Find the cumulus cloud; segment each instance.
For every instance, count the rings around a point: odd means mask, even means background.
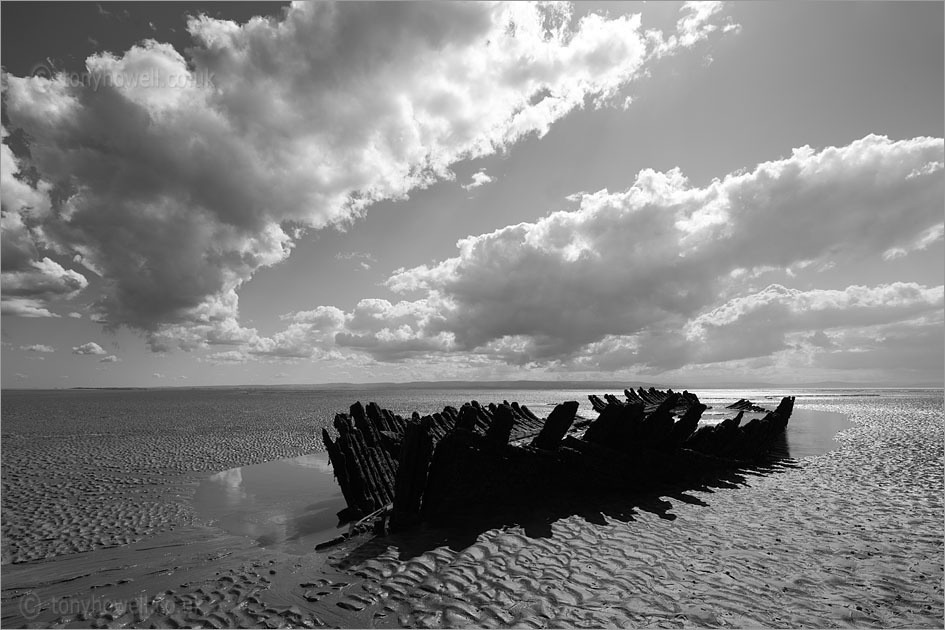
[[[795,150],[791,157],[758,165],[753,171],[729,175],[703,188],[692,188],[679,170],[662,173],[644,169],[626,192],[582,194],[578,210],[553,213],[535,223],[523,223],[459,241],[459,255],[438,264],[397,271],[387,283],[394,291],[426,293],[425,301],[439,306],[429,333],[452,332],[459,349],[472,350],[507,340],[526,343],[516,351],[531,359],[545,360],[568,357],[586,345],[612,335],[625,336],[660,330],[674,331],[743,287],[745,277],[760,269],[792,270],[813,264],[855,261],[892,248],[915,248],[916,237],[941,224],[943,140],[924,137],[896,142],[870,135],[847,146],[817,152],[808,147]],[[934,165],[919,176],[909,176],[919,165]]]
[[[232,364],[245,363],[248,358],[245,353],[236,350],[235,350],[212,353],[206,356],[205,360],[215,364]]]
[[[395,304],[383,299],[362,299],[344,319],[344,330],[334,335],[334,342],[340,347],[364,351],[380,361],[398,361],[418,355],[428,355],[450,351],[456,347],[453,333],[439,330],[442,324],[439,304],[434,300],[402,301]]]
[[[486,174],[484,170],[481,170],[472,174],[470,183],[461,186],[468,191],[494,181],[494,179],[487,174]]]
[[[689,350],[674,367],[687,363],[710,363],[768,355],[789,348],[789,333],[804,332],[812,334],[811,345],[829,348],[838,343],[823,332],[835,328],[852,328],[893,323],[941,311],[945,305],[945,290],[942,286],[930,288],[913,283],[898,283],[869,287],[854,285],[842,290],[816,290],[803,291],[772,285],[758,293],[733,299],[718,307],[693,319],[685,330],[685,342]],[[649,348],[648,363],[658,364],[660,347]]]
[[[78,272],[68,269],[46,256],[40,256],[40,246],[47,241],[41,224],[51,218],[51,206],[49,198],[50,185],[41,179],[32,184],[27,179],[20,160],[16,158],[8,145],[4,143],[0,147],[0,259],[2,295],[0,310],[3,314],[25,317],[57,317],[46,306],[48,301],[58,297],[70,299],[88,285],[87,279]],[[9,135],[6,129],[1,129],[0,136],[5,142]]]
[[[112,363],[117,362],[120,360],[117,356],[113,355],[109,355],[104,357],[99,361],[102,363]]]
[[[942,309],[942,288],[905,283],[801,291],[776,284],[760,291],[750,286],[762,272],[781,271],[786,277],[805,269],[823,269],[879,257],[891,248],[918,250],[941,223],[943,140],[931,138],[892,141],[885,137],[869,136],[842,147],[796,149],[791,156],[726,176],[702,188],[691,187],[681,172],[642,171],[628,190],[580,195],[576,210],[553,213],[533,223],[523,223],[459,241],[457,256],[436,264],[398,270],[387,280],[388,289],[421,297],[396,303],[366,298],[349,312],[320,308],[288,317],[296,323],[270,339],[287,355],[306,356],[335,349],[365,353],[378,361],[401,361],[415,357],[482,356],[516,365],[536,364],[608,371],[633,366],[657,372],[688,365],[747,360],[756,361],[802,342],[796,339],[843,328],[892,324]],[[303,329],[301,320],[330,312],[330,323]]]
[[[101,346],[94,342],[89,342],[73,348],[72,349],[73,354],[84,355],[105,355],[106,351]]]
[[[234,314],[238,309],[238,297],[234,289],[223,294],[209,298],[201,305],[192,311],[190,322],[178,324],[165,324],[148,335],[148,344],[153,352],[166,352],[178,347],[187,351],[217,345],[228,345],[248,343],[257,337],[256,329],[243,327]]]
[[[22,298],[13,298],[0,301],[0,312],[4,315],[10,315],[30,318],[51,317],[58,317],[58,315],[48,310],[42,301],[34,299]]]
[[[724,2],[712,1],[686,1],[681,10],[682,15],[677,23],[678,42],[684,46],[690,46],[706,37],[719,27],[709,21],[722,9]],[[723,25],[723,30],[730,31],[738,27],[730,22]]]
[[[51,346],[42,344],[32,344],[34,345],[22,346],[19,349],[30,352],[43,353],[51,353],[55,352],[55,348]]]
[[[349,222],[377,200],[404,198],[410,191],[453,176],[449,167],[459,160],[492,154],[531,134],[544,135],[555,121],[589,101],[601,105],[646,71],[648,62],[691,45],[710,34],[714,12],[686,6],[679,36],[641,30],[639,16],[603,17],[592,13],[573,24],[569,6],[553,3],[495,5],[472,3],[298,3],[276,18],[254,18],[243,25],[199,15],[187,23],[194,44],[186,58],[170,45],[148,39],[120,55],[97,53],[85,61],[96,90],[74,85],[63,76],[45,78],[4,75],[4,99],[10,126],[29,135],[29,164],[41,177],[35,184],[5,176],[3,191],[33,208],[30,221],[10,215],[10,236],[21,265],[10,272],[32,273],[46,294],[13,296],[9,313],[50,315],[45,302],[56,292],[82,289],[84,276],[74,269],[53,269],[42,252],[55,251],[102,278],[104,294],[95,306],[103,324],[141,329],[152,336],[152,350],[164,351],[180,337],[186,349],[212,344],[220,321],[238,321],[238,301],[229,299],[259,269],[285,260],[301,230]],[[51,272],[59,284],[39,282]],[[239,331],[242,340],[252,338],[252,331]],[[141,76],[157,79],[143,86]]]
[[[328,352],[337,331],[342,329],[346,315],[337,307],[321,306],[309,311],[302,311],[283,316],[283,319],[291,322],[286,329],[268,337],[256,337],[248,346],[248,352],[253,355],[287,358],[308,358]]]

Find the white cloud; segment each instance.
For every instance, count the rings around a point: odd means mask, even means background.
[[[72,349],[73,354],[84,355],[103,355],[108,354],[101,346],[94,342],[89,342],[73,348]]]
[[[644,169],[629,190],[582,195],[579,210],[554,213],[534,223],[523,223],[459,241],[459,256],[431,266],[397,271],[388,282],[388,288],[403,292],[419,291],[438,308],[430,333],[453,332],[459,349],[474,350],[508,338],[527,339],[528,347],[518,349],[531,359],[544,360],[566,357],[607,336],[676,331],[707,309],[743,290],[745,272],[757,269],[788,270],[795,266],[856,261],[894,247],[913,248],[917,237],[941,222],[942,177],[937,172],[909,178],[915,165],[942,160],[943,140],[924,138],[894,142],[882,137],[870,136],[842,148],[799,149],[789,158],[762,164],[750,172],[731,175],[704,188],[692,188],[678,169],[664,174]]]
[[[945,290],[942,286],[930,288],[911,283],[898,283],[869,287],[854,285],[842,290],[792,290],[779,285],[772,285],[757,293],[732,299],[725,304],[695,318],[686,326],[685,337],[688,350],[679,363],[708,363],[768,355],[788,348],[789,333],[799,332],[823,335],[814,340],[816,345],[836,346],[840,340],[826,337],[824,330],[840,328],[845,329],[894,323],[941,311],[945,305]],[[651,363],[657,363],[661,345],[646,349]]]
[[[68,313],[68,318],[80,319],[82,318],[82,314],[78,312],[72,312]]]
[[[249,358],[242,352],[234,350],[232,351],[225,351],[214,353],[207,355],[206,360],[215,364],[230,364],[245,363]]]
[[[159,379],[163,379],[167,376],[162,373],[161,373],[156,372],[152,374],[152,378]]]
[[[884,260],[890,260],[903,257],[913,251],[920,251],[926,249],[933,244],[942,240],[945,235],[945,222],[940,224],[931,226],[928,230],[918,235],[914,241],[904,247],[894,247],[887,250],[883,253]]]
[[[10,315],[29,318],[34,318],[45,317],[52,318],[60,316],[48,310],[40,300],[24,298],[11,298],[0,301],[0,312],[4,315]]]
[[[471,190],[473,189],[494,181],[494,179],[487,174],[486,174],[484,170],[481,170],[472,174],[470,183],[461,186],[466,190]]]
[[[938,171],[912,177],[914,166],[942,160],[943,141],[926,137],[895,142],[872,135],[843,148],[797,149],[792,156],[725,177],[703,188],[691,188],[682,173],[643,170],[629,190],[580,195],[578,208],[459,241],[459,255],[438,264],[396,271],[386,284],[393,290],[423,296],[397,303],[365,298],[350,313],[322,307],[310,313],[331,314],[330,324],[313,331],[294,324],[270,341],[292,356],[313,356],[316,351],[362,352],[379,361],[478,355],[516,365],[541,365],[605,371],[635,366],[655,372],[726,361],[761,361],[763,356],[790,348],[798,334],[868,325],[886,325],[942,308],[942,289],[908,283],[799,291],[776,285],[759,292],[750,283],[762,273],[823,269],[878,257],[891,247],[913,248],[940,222],[943,181]]]
[[[3,179],[4,194],[34,208],[30,225],[11,216],[10,236],[23,261],[42,261],[45,250],[62,253],[103,278],[104,297],[96,304],[96,319],[111,327],[127,326],[148,332],[156,352],[181,344],[190,349],[213,343],[221,321],[234,321],[232,342],[249,343],[255,331],[239,328],[236,292],[259,269],[285,260],[301,230],[348,222],[380,199],[398,199],[439,179],[453,179],[449,166],[460,160],[492,154],[531,134],[544,135],[554,122],[589,101],[602,105],[647,69],[649,62],[700,40],[712,30],[712,12],[686,7],[679,37],[641,31],[639,16],[603,17],[591,14],[572,25],[569,6],[554,3],[493,5],[473,3],[300,3],[287,8],[282,18],[255,18],[243,25],[202,16],[191,19],[187,29],[195,41],[186,58],[168,44],[147,40],[120,55],[95,54],[85,61],[97,90],[71,85],[63,75],[49,79],[4,75],[5,108],[12,128],[24,130],[30,139],[30,164],[41,176],[34,187],[14,178]],[[7,311],[42,316],[52,294],[20,297]],[[85,286],[81,273],[60,268],[51,270],[69,294]],[[142,75],[173,81],[174,87],[143,86]],[[51,212],[48,192],[54,187],[62,193]]]
[[[248,346],[248,352],[253,355],[286,358],[310,358],[320,354],[331,344],[338,326],[326,318],[315,321],[298,321],[289,325],[286,329],[268,337],[259,337],[253,340]]]
[[[30,352],[45,353],[51,353],[55,352],[55,348],[51,346],[42,344],[35,344],[31,345],[25,346],[20,346],[20,349],[26,351]]]
[[[246,328],[239,324],[234,314],[238,309],[238,297],[234,289],[210,298],[191,312],[191,321],[186,324],[163,324],[148,335],[148,344],[153,352],[166,352],[176,347],[189,351],[216,345],[232,345],[248,343],[257,338],[257,331],[252,328]]]
[[[6,129],[1,128],[0,135],[4,142],[0,147],[0,255],[2,298],[0,310],[3,314],[25,317],[57,317],[46,306],[47,301],[57,297],[70,298],[88,285],[86,278],[73,270],[66,269],[48,257],[40,257],[39,248],[47,243],[42,224],[52,217],[49,195],[51,185],[40,178],[33,186],[25,178],[22,165],[5,142],[9,135]]]
[[[3,287],[5,294],[13,297],[63,295],[67,296],[76,293],[87,286],[88,282],[81,274],[64,268],[58,263],[46,257],[41,261],[30,261],[28,270],[3,272]]]
[[[109,355],[100,359],[100,363],[114,363],[120,361],[120,359],[115,355]]]
[[[339,260],[356,262],[359,268],[366,271],[371,269],[372,265],[377,262],[376,258],[371,254],[366,252],[345,252],[336,254],[335,258]]]
[[[680,45],[690,46],[704,39],[718,27],[710,22],[711,18],[720,11],[724,3],[713,1],[686,1],[681,10],[682,16],[677,23],[677,31]],[[732,24],[726,24],[724,28],[725,32],[731,31],[736,26]]]

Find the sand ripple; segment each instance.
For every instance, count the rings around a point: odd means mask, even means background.
[[[2,511],[2,564],[28,561],[126,544],[194,521],[191,501],[197,485],[206,473],[317,451],[320,446],[311,423],[299,423],[295,428],[261,429],[258,423],[246,427],[236,423],[225,428],[226,437],[221,439],[221,427],[200,428],[184,422],[154,432],[135,435],[25,432],[15,433],[16,424],[3,421]]]
[[[748,488],[691,493],[708,504],[672,499],[672,522],[642,510],[624,521],[573,516],[553,523],[549,538],[529,538],[521,528],[486,531],[469,547],[457,552],[444,545],[409,558],[423,536],[371,542],[342,559],[351,573],[365,579],[362,598],[393,610],[377,619],[378,625],[417,627],[704,626],[747,627],[940,627],[943,613],[943,424],[940,399],[920,406],[885,400],[852,408],[841,402],[821,403],[822,410],[850,412],[855,426],[841,437],[841,449],[803,462],[800,468],[765,477],[753,477]]]
[[[804,400],[804,407],[850,414],[854,426],[838,438],[838,449],[769,476],[749,476],[745,487],[708,489],[626,501],[552,522],[490,530],[477,535],[431,530],[373,540],[355,539],[330,553],[327,566],[308,557],[288,559],[276,554],[242,567],[211,566],[218,576],[161,590],[144,581],[133,585],[155,601],[145,616],[129,611],[103,612],[82,620],[62,618],[52,625],[62,627],[77,623],[99,627],[596,627],[941,627],[943,612],[943,549],[945,437],[941,392],[931,396]],[[198,469],[217,470],[258,455],[257,461],[298,454],[312,446],[311,428],[255,432],[235,430],[223,446],[198,429],[161,437],[160,448],[146,448],[111,435],[107,441],[74,435],[33,445],[28,435],[9,435],[4,420],[4,558],[25,559],[36,553],[67,553],[75,545],[110,545],[189,518],[186,503]]]

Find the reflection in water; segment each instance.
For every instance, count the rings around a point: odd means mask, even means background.
[[[261,545],[292,553],[303,554],[312,552],[314,545],[338,535],[336,513],[344,507],[344,500],[333,478],[327,455],[316,454],[227,470],[213,475],[198,486],[194,501],[197,515],[231,533],[253,537]]]
[[[775,445],[779,455],[796,459],[825,453],[837,447],[836,434],[852,426],[846,415],[841,413],[803,409],[795,406],[786,431],[786,440]],[[727,418],[734,417],[738,412],[719,406],[715,406],[703,414],[702,422],[706,424],[716,424]],[[764,413],[745,412],[742,422],[743,425],[755,418],[764,417]],[[774,408],[767,400],[762,405]]]
[[[223,471],[215,474],[210,477],[211,481],[218,484],[222,487],[227,499],[228,503],[235,504],[246,498],[242,488],[242,468],[236,468]]]
[[[786,433],[787,441],[787,446],[790,452],[790,456],[796,459],[825,453],[834,449],[839,445],[835,438],[837,433],[851,427],[852,423],[846,415],[842,413],[801,409],[795,407],[789,422]]]

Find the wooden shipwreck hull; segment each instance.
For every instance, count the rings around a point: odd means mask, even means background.
[[[393,528],[407,528],[422,521],[442,522],[529,504],[545,504],[591,493],[642,490],[661,484],[689,481],[770,460],[772,447],[781,440],[793,409],[794,397],[785,397],[772,412],[745,401],[737,402],[738,415],[713,426],[698,426],[706,407],[694,393],[638,389],[625,391],[625,398],[590,396],[591,405],[600,415],[593,421],[577,419],[578,402],[560,403],[545,420],[537,417],[526,406],[507,402],[484,406],[475,401],[428,416],[404,418],[371,403],[365,408],[359,402],[333,420],[337,438],[324,429],[322,436],[348,507],[338,515],[344,523],[384,512]],[[766,414],[742,424],[745,411]]]

